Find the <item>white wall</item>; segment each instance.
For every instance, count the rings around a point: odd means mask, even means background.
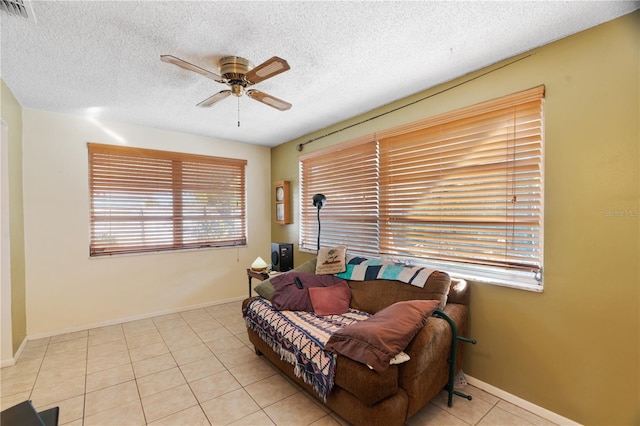
[[[10,248],[9,207],[8,137],[7,123],[0,119],[0,325],[0,366],[9,365],[13,363],[12,329],[11,294]]]
[[[25,109],[23,113],[23,145],[27,322],[27,335],[32,338],[80,328],[241,297],[248,293],[246,269],[257,256],[268,258],[270,251],[270,150],[265,147],[237,143],[72,115],[65,115]],[[248,246],[244,248],[216,249],[98,258],[89,258],[89,203],[87,142],[114,144],[244,159],[248,160],[247,181]]]

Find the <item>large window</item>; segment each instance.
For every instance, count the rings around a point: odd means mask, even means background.
[[[129,253],[210,247],[246,245],[245,182],[246,160],[241,160],[89,143],[90,213],[91,232],[90,255],[95,256]]]
[[[301,201],[300,248],[316,251],[317,212],[309,201],[315,192],[326,194],[328,202],[321,212],[322,228],[321,245],[347,244],[350,253],[369,255],[374,254],[406,261],[429,264],[460,275],[512,285],[540,288],[542,268],[543,114],[542,107],[544,90],[542,86],[522,92],[311,153],[300,157]]]

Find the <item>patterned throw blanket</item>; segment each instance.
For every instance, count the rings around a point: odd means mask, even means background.
[[[345,326],[367,319],[371,314],[351,309],[348,313],[341,315],[319,316],[311,312],[299,311],[279,311],[274,309],[268,300],[261,298],[257,298],[248,304],[244,311],[245,321],[248,327],[257,333],[281,358],[294,366],[294,373],[312,387],[324,401],[333,387],[336,363],[335,355],[331,353],[325,353],[323,349],[331,334]]]
[[[335,275],[338,277],[347,280],[362,281],[380,279],[394,280],[410,284],[418,287],[423,288],[428,278],[436,270],[424,267],[412,266],[381,259],[369,259],[361,257],[347,257],[346,271]]]

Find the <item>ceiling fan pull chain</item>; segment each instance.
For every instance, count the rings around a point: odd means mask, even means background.
[[[237,127],[240,127],[240,97],[237,98],[238,104],[238,110],[237,115],[238,113],[238,118]]]

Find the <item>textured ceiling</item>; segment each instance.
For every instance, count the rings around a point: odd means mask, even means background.
[[[1,40],[0,75],[24,108],[74,114],[89,114],[96,119],[106,119],[248,143],[274,146],[475,70],[628,13],[638,8],[640,2],[593,1],[465,2],[347,2],[101,1],[32,1],[36,21],[0,13]],[[294,104],[289,111],[281,112],[246,97],[229,97],[209,108],[198,108],[194,105],[227,86],[159,60],[161,54],[170,54],[215,72],[219,57],[232,55],[245,57],[257,65],[275,55],[287,60],[292,69],[258,84],[253,87]],[[241,127],[237,127],[239,107]]]

